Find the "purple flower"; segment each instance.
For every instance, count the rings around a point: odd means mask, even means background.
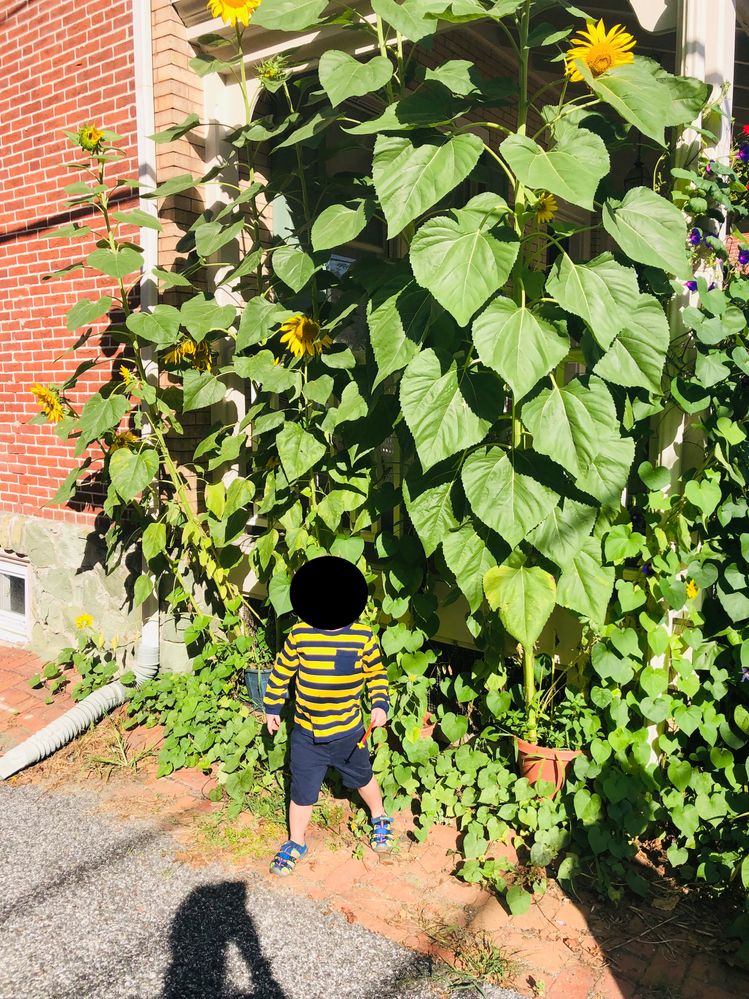
[[[714,290],[717,286],[715,281],[711,282],[708,288],[708,291],[710,291]]]
[[[741,682],[749,682],[749,667],[742,667],[741,674]]]
[[[696,292],[698,288],[696,280],[690,280],[685,282],[685,288],[691,292]]]
[[[714,160],[710,160],[706,166],[705,168],[705,172],[707,173],[711,173],[714,164]]]
[[[739,251],[738,257],[738,261],[741,266],[744,266],[749,263],[749,249],[743,249]]]
[[[742,143],[739,147],[738,152],[738,156],[741,161],[745,163],[749,162],[749,143]]]
[[[648,577],[652,575],[653,571],[652,567],[650,563],[644,563],[642,566],[641,571],[644,576]]]
[[[689,242],[692,246],[699,246],[702,240],[702,234],[700,230],[696,227],[691,230],[688,238]]]

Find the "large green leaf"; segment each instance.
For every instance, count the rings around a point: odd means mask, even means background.
[[[477,136],[465,134],[449,137],[433,138],[417,145],[404,136],[379,135],[376,141],[373,162],[373,179],[388,225],[388,238],[394,238],[412,221],[436,204],[469,175],[483,153],[483,143]]]
[[[604,622],[608,605],[612,595],[615,571],[613,566],[602,567],[601,562],[601,542],[594,538],[586,538],[578,545],[577,550],[571,553],[566,561],[557,586],[557,603],[585,616],[598,625]]]
[[[664,130],[671,116],[672,95],[669,88],[657,80],[648,65],[636,57],[633,63],[616,67],[595,78],[583,61],[578,60],[577,65],[590,89],[602,100],[612,107],[628,122],[661,145],[665,144]]]
[[[600,449],[592,460],[586,473],[577,480],[578,487],[596,498],[604,505],[614,507],[619,505],[634,457],[635,444],[633,438],[624,438],[614,434],[607,436],[603,435],[600,440]]]
[[[198,254],[202,257],[207,257],[215,253],[221,248],[237,239],[243,230],[245,223],[245,219],[240,219],[231,225],[225,226],[221,222],[213,221],[204,223],[195,229],[195,243]]]
[[[602,178],[608,174],[610,167],[609,156],[603,140],[593,132],[562,122],[557,126],[555,143],[547,151],[526,135],[514,134],[507,137],[500,146],[500,151],[519,180],[528,187],[538,190],[548,191],[571,203],[592,211],[594,195]]]
[[[83,326],[89,325],[101,317],[107,314],[113,302],[110,296],[100,298],[96,301],[86,298],[80,300],[67,312],[66,325],[68,330],[73,331]]]
[[[449,569],[454,575],[460,588],[467,600],[472,613],[476,611],[483,601],[483,578],[488,569],[495,565],[496,561],[482,539],[470,523],[465,523],[456,531],[452,531],[445,536],[442,545],[444,557]]]
[[[413,42],[419,42],[424,38],[436,32],[438,24],[436,19],[428,17],[429,3],[424,0],[406,0],[402,3],[395,0],[372,0],[372,10],[386,22],[393,27],[405,38]]]
[[[188,412],[214,405],[223,400],[226,394],[226,386],[214,375],[207,371],[199,371],[192,369],[187,369],[184,374],[183,405],[183,411]]]
[[[692,274],[686,248],[687,233],[685,216],[674,204],[647,188],[638,187],[629,191],[621,202],[609,198],[604,204],[602,217],[604,228],[630,258],[638,262],[659,268],[680,278],[687,278]]]
[[[640,293],[635,269],[619,265],[607,251],[586,264],[577,264],[564,252],[553,264],[546,283],[546,289],[564,310],[578,316],[584,320],[603,349],[607,349],[626,323],[631,305]]]
[[[616,429],[615,410],[611,415],[611,420],[600,426],[595,394],[575,380],[561,388],[556,385],[541,392],[523,406],[522,421],[533,436],[533,443],[535,450],[552,458],[576,477],[585,473],[599,449],[601,431],[610,432]]]
[[[608,351],[594,367],[594,372],[611,383],[628,387],[641,387],[655,393],[661,393],[661,378],[670,339],[670,332],[666,317],[658,300],[649,295],[641,295],[632,304],[626,325]]]
[[[475,413],[460,390],[457,373],[457,366],[454,361],[446,373],[442,374],[439,359],[433,350],[427,349],[416,355],[409,363],[401,380],[400,397],[404,418],[414,438],[421,463],[425,471],[441,460],[482,441],[491,423]]]
[[[201,293],[187,300],[180,308],[181,321],[193,338],[198,342],[204,339],[210,331],[222,331],[227,330],[234,320],[236,312],[234,305],[220,306],[215,300],[207,298]]]
[[[639,61],[647,66],[657,81],[669,90],[671,101],[667,111],[666,125],[670,126],[692,124],[697,118],[711,92],[711,85],[694,77],[675,76],[662,68],[656,61],[640,56]]]
[[[582,544],[592,531],[598,511],[593,507],[566,498],[563,506],[555,506],[545,519],[530,535],[528,539],[535,548],[562,568],[566,566],[573,555],[580,550]]]
[[[261,296],[256,296],[247,303],[242,313],[238,328],[235,349],[238,353],[268,337],[273,326],[287,318],[290,314],[276,303],[271,302]]]
[[[272,261],[274,273],[293,291],[298,293],[307,285],[315,270],[315,266],[312,258],[297,246],[287,245],[282,245],[273,252]]]
[[[332,205],[325,209],[314,221],[311,232],[311,241],[314,251],[320,251],[329,249],[339,246],[356,238],[366,226],[371,214],[371,203],[363,199],[352,203],[353,207],[343,204]]]
[[[175,344],[180,337],[180,327],[182,318],[179,310],[172,306],[158,303],[150,313],[140,311],[132,313],[126,318],[126,327],[140,339],[146,340],[162,348]]]
[[[271,393],[284,392],[294,388],[296,395],[301,388],[302,376],[299,371],[287,368],[282,364],[275,364],[272,351],[265,349],[249,357],[235,357],[233,363],[234,370],[243,378],[248,378],[261,385],[264,390]]]
[[[481,360],[485,365],[498,372],[510,386],[516,398],[521,398],[546,374],[558,365],[568,353],[569,341],[566,335],[560,332],[550,323],[535,314],[527,307],[520,307],[508,298],[499,298],[492,302],[473,323],[472,336]]]
[[[507,454],[497,447],[475,450],[465,461],[462,471],[462,480],[466,495],[473,511],[483,522],[502,537],[511,548],[515,548],[548,514],[558,501],[558,496],[553,490],[515,468]]]
[[[326,452],[325,444],[309,433],[296,423],[287,423],[276,437],[276,445],[282,466],[288,480],[292,481],[303,475],[319,462]]]
[[[378,372],[373,385],[373,389],[391,374],[405,367],[419,350],[419,343],[428,327],[433,310],[431,296],[421,288],[408,276],[403,275],[376,290],[372,298],[367,302],[367,317],[372,347]]]
[[[304,30],[319,23],[320,16],[328,5],[328,0],[263,0],[252,18],[252,28],[261,27],[271,30],[277,30],[289,32],[295,32]]]
[[[121,394],[111,395],[105,398],[97,392],[88,399],[83,408],[80,418],[80,426],[82,435],[90,442],[102,436],[105,432],[118,426],[122,418],[131,406],[127,397]]]
[[[158,453],[153,448],[146,448],[137,452],[125,447],[117,449],[112,455],[109,462],[109,472],[113,487],[124,502],[130,502],[148,486],[156,476],[159,465]]]
[[[97,249],[90,253],[86,260],[86,265],[114,278],[123,278],[141,269],[143,258],[142,252],[129,246],[121,246],[115,251],[103,248]]]
[[[527,649],[531,649],[540,635],[554,608],[556,588],[554,577],[538,567],[512,566],[506,564],[488,569],[484,579],[484,587],[489,604],[494,610],[498,610],[503,625],[508,632]]]
[[[366,62],[361,62],[343,51],[330,49],[321,56],[318,69],[321,86],[328,96],[333,107],[337,106],[352,97],[360,97],[382,88],[389,82],[393,74],[393,65],[386,56],[377,56]]]
[[[519,250],[519,241],[514,231],[505,227],[488,231],[483,227],[480,213],[469,211],[454,211],[451,217],[442,216],[430,219],[420,228],[411,245],[410,259],[415,277],[419,284],[428,289],[437,300],[456,320],[461,326],[465,326],[479,307],[507,281]]]
[[[406,509],[427,556],[431,555],[452,529],[459,525],[455,517],[450,495],[453,485],[453,478],[445,481],[436,480],[431,476],[420,477],[411,474],[403,481],[403,495]]]

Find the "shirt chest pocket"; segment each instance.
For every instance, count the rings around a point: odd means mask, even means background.
[[[340,675],[350,675],[354,674],[360,670],[359,655],[357,651],[343,650],[338,650],[335,655],[334,664],[335,672]]]

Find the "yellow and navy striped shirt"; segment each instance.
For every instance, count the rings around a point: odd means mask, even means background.
[[[292,676],[296,676],[295,723],[320,741],[332,741],[363,729],[360,699],[365,682],[371,706],[389,710],[387,674],[377,639],[369,626],[358,621],[346,628],[334,631],[320,630],[300,622],[292,627],[271,671],[264,700],[264,707],[267,714],[280,714]]]

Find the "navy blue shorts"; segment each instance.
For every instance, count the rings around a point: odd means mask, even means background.
[[[368,784],[374,776],[368,749],[358,747],[357,742],[363,733],[359,732],[330,742],[316,744],[310,734],[295,724],[291,734],[291,800],[297,805],[311,805],[317,802],[321,786],[329,767],[334,767],[340,774],[346,787],[350,789],[358,789]]]

